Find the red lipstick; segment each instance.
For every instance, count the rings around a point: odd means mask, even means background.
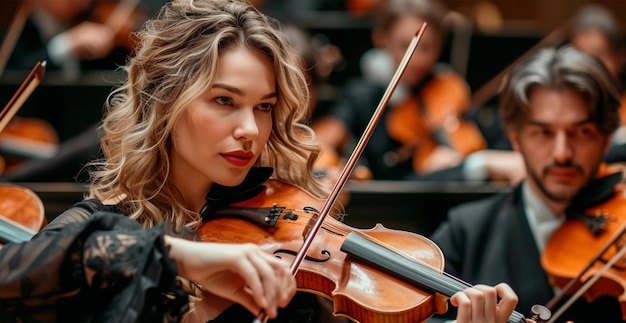
[[[254,152],[238,150],[237,151],[233,151],[221,154],[222,157],[229,163],[234,166],[239,167],[244,167],[249,164],[252,160],[254,156]]]

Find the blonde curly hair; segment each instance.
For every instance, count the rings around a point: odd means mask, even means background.
[[[122,85],[111,93],[106,105],[107,110],[102,125],[104,133],[101,142],[104,159],[92,163],[90,196],[103,200],[124,196],[119,205],[123,212],[147,227],[171,220],[178,227],[185,225],[194,228],[201,220],[197,210],[187,210],[182,203],[182,196],[168,180],[169,175],[172,128],[191,102],[207,91],[215,74],[220,52],[235,46],[257,49],[273,60],[276,75],[277,103],[272,113],[273,127],[269,140],[255,166],[269,166],[274,168],[274,177],[301,187],[319,197],[325,196],[325,189],[313,175],[313,165],[321,150],[314,142],[314,133],[304,124],[308,111],[309,94],[305,77],[300,69],[301,63],[279,29],[277,23],[271,21],[251,5],[240,0],[173,0],[164,6],[154,18],[146,22],[137,35],[140,42],[124,68],[127,76]]]

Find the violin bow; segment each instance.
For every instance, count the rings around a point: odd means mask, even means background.
[[[0,132],[3,130],[15,114],[34,90],[43,78],[45,71],[46,61],[41,62],[37,62],[26,78],[4,108],[0,112]],[[9,242],[19,242],[29,240],[35,232],[1,215],[0,216],[0,237]]]
[[[30,13],[32,5],[32,0],[24,0],[19,7],[17,12],[12,21],[6,34],[1,47],[0,48],[0,75],[2,75],[7,62],[14,47],[22,31],[26,21]]]
[[[37,62],[26,78],[22,83],[16,92],[4,108],[0,112],[0,132],[3,130],[15,114],[41,81],[45,73],[46,61],[41,62]]]
[[[392,79],[365,130],[341,172],[337,181],[334,185],[320,213],[317,221],[310,232],[292,264],[292,273],[295,274],[300,264],[303,260],[315,236],[321,227],[325,218],[329,213],[333,205],[339,194],[345,185],[358,160],[362,154],[367,143],[371,137],[375,127],[381,118],[385,108],[405,69],[426,28],[427,23],[423,23],[412,40]]]
[[[407,66],[409,61],[415,50],[427,26],[425,21],[416,33],[408,47],[392,79],[365,130],[341,172],[322,208],[316,221],[313,225],[290,267],[292,274],[295,276],[311,245],[316,235],[333,206],[340,193],[344,187],[348,179],[363,151],[383,113],[390,98]],[[266,322],[267,318],[264,312],[252,322]]]
[[[570,28],[571,22],[569,19],[568,21],[550,33],[528,50],[520,56],[504,69],[497,74],[490,80],[484,84],[473,93],[470,104],[470,109],[477,109],[491,98],[493,95],[498,93],[506,77],[511,69],[519,63],[541,48],[556,45],[564,39],[568,29]]]

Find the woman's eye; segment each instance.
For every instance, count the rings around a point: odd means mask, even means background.
[[[231,103],[231,102],[230,98],[226,97],[216,97],[215,100],[218,104],[225,105],[230,105]]]
[[[259,105],[259,110],[264,111],[271,111],[274,107],[275,105],[271,103],[263,103]]]

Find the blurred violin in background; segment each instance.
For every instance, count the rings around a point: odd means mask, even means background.
[[[444,72],[432,77],[432,80],[417,92],[407,96],[400,104],[389,110],[386,124],[387,130],[390,136],[402,143],[404,148],[397,152],[399,160],[412,158],[414,170],[419,173],[435,170],[428,162],[428,158],[440,145],[449,149],[448,161],[453,163],[458,162],[471,153],[486,148],[486,142],[477,126],[468,120],[464,120],[463,116],[470,104],[469,90],[464,80],[454,73]]]
[[[17,243],[30,240],[32,236],[47,224],[43,203],[39,197],[34,192],[27,188],[15,185],[5,184],[0,186],[0,249],[5,242]]]
[[[30,159],[44,159],[53,157],[57,153],[59,146],[59,140],[56,130],[47,122],[38,118],[15,117],[0,133],[0,153],[4,159],[5,167],[2,172],[10,172],[16,170],[26,161]]]

